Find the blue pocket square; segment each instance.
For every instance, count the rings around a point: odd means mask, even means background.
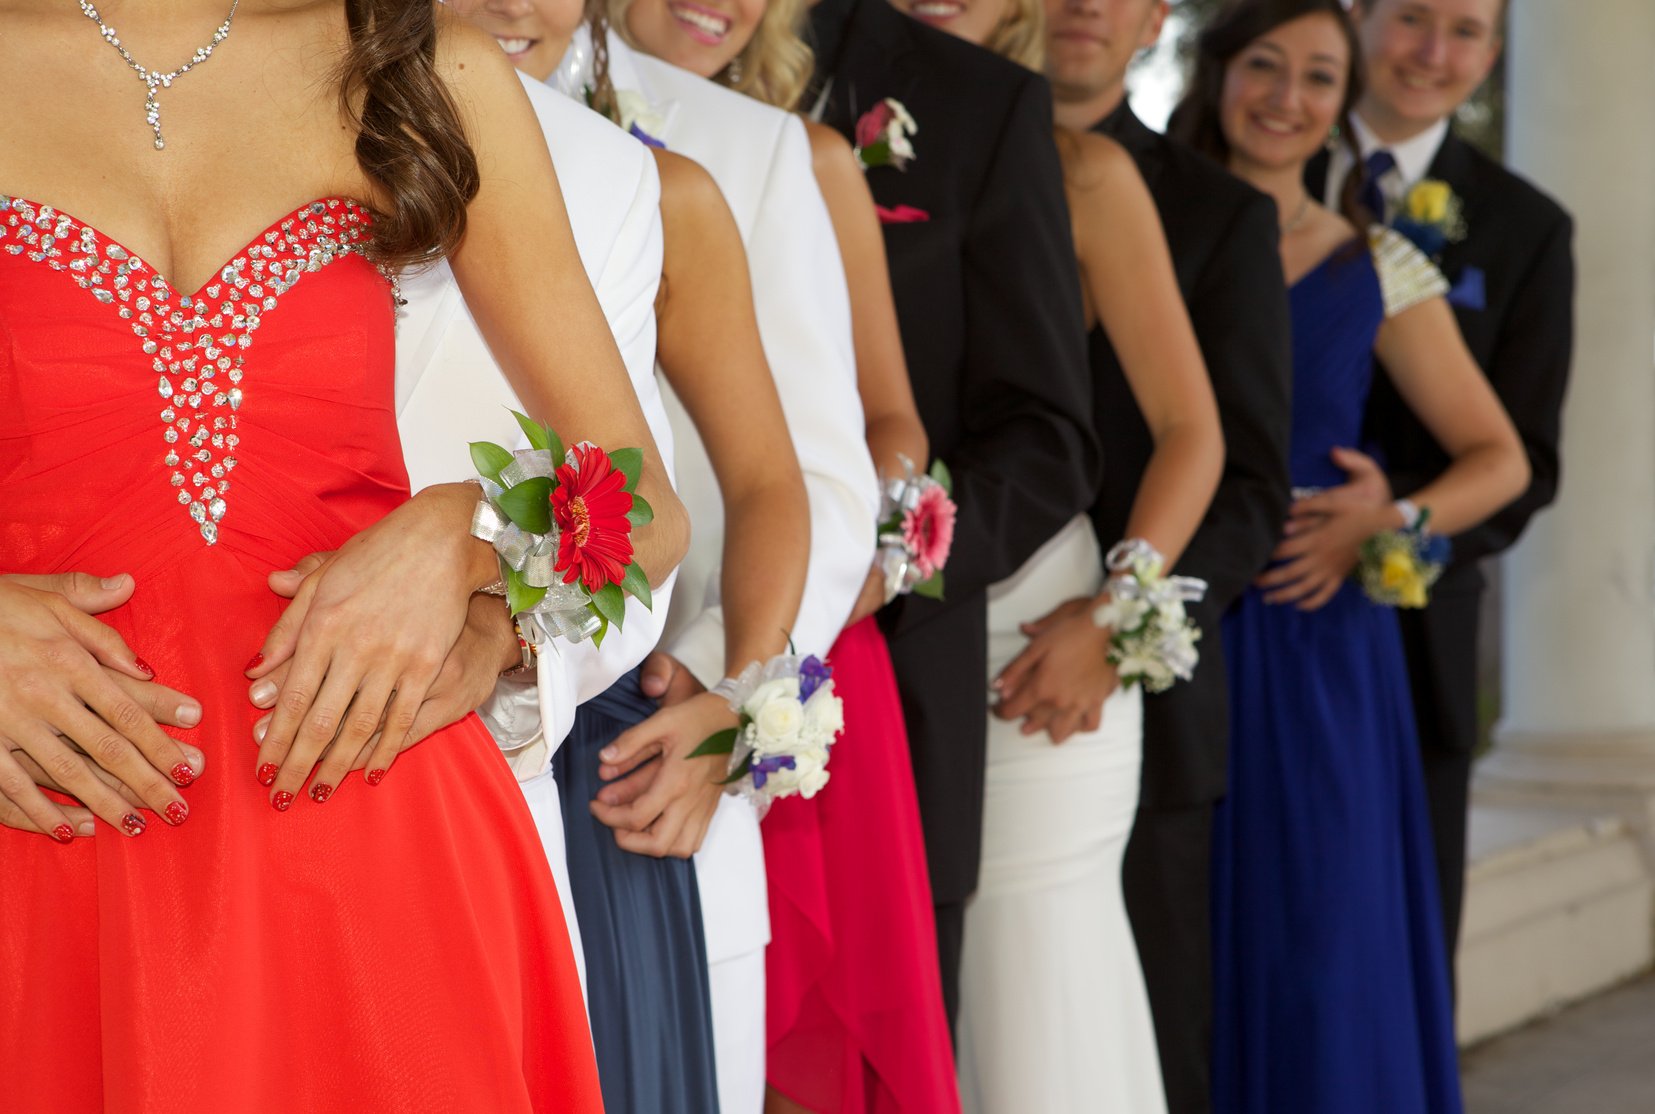
[[[1485,274],[1481,268],[1472,266],[1465,268],[1446,296],[1450,305],[1471,310],[1482,310],[1486,308]]]

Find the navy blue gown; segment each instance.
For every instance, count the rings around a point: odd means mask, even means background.
[[[1431,837],[1404,657],[1395,612],[1369,602],[1358,585],[1348,581],[1321,611],[1268,605],[1250,588],[1222,625],[1231,692],[1232,732],[1229,794],[1218,810],[1215,834],[1214,891],[1215,996],[1214,1107],[1217,1114],[1455,1114],[1461,1110],[1448,969],[1443,950]],[[1351,244],[1303,277],[1291,290],[1295,382],[1291,463],[1294,486],[1333,486],[1346,478],[1328,456],[1332,446],[1357,446],[1373,368],[1373,342],[1386,310],[1373,254]]]
[[[601,695],[579,707],[570,736],[554,755],[555,775],[561,790],[571,887],[586,963],[588,1008],[605,1108],[608,1114],[718,1114],[718,1101],[703,920],[693,860],[657,859],[620,850],[610,829],[589,814],[588,803],[605,784],[598,778],[599,751],[621,733],[649,717],[659,707],[640,690],[636,668]]]

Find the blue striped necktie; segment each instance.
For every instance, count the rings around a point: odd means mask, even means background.
[[[1385,196],[1380,186],[1380,179],[1397,165],[1395,157],[1389,150],[1381,148],[1370,154],[1364,162],[1364,177],[1358,197],[1359,201],[1367,208],[1374,219],[1382,223],[1387,220],[1387,208]]]

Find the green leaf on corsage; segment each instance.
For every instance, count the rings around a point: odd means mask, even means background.
[[[710,736],[686,756],[692,758],[732,753],[740,728],[733,727],[717,732]]]
[[[939,570],[930,577],[915,584],[912,589],[913,594],[940,601],[944,599],[944,579],[943,572]]]
[[[510,612],[514,616],[532,608],[541,602],[547,592],[546,587],[536,587],[528,585],[518,570],[506,568],[507,600]]]
[[[612,465],[626,477],[627,482],[624,489],[630,493],[634,492],[640,480],[643,464],[642,449],[635,447],[621,449],[609,454]]]
[[[942,459],[938,458],[933,463],[929,471],[929,476],[942,487],[946,493],[952,495],[952,484],[951,473]]]
[[[469,446],[472,463],[481,476],[498,483],[500,471],[513,461],[513,455],[505,449],[491,442],[471,442]]]
[[[652,610],[652,592],[647,576],[639,563],[635,561],[628,564],[624,570],[620,586],[622,591],[635,597],[648,609]]]
[[[545,450],[549,448],[549,428],[530,418],[526,414],[513,410],[512,414],[527,439],[530,448],[537,450]]]
[[[546,534],[551,530],[552,522],[549,500],[552,483],[549,477],[533,477],[513,486],[502,493],[497,500],[498,507],[520,529],[533,534]]]
[[[625,597],[619,584],[611,583],[605,585],[592,595],[592,605],[601,617],[619,627],[623,624],[625,611]]]
[[[626,517],[633,527],[648,525],[653,519],[653,510],[649,503],[634,492],[633,497],[633,505]]]

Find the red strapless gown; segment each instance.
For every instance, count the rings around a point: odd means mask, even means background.
[[[958,1114],[960,1102],[941,989],[932,900],[904,721],[887,646],[872,617],[845,629],[830,652],[835,688],[844,701],[846,728],[833,749],[830,784],[813,799],[787,798],[774,803],[762,825],[768,877],[772,940],[767,950],[768,1084],[817,1114]]]
[[[131,603],[105,617],[164,681],[202,700],[203,726],[184,736],[208,754],[205,775],[185,792],[191,815],[176,829],[155,815],[135,839],[105,827],[69,845],[0,828],[0,1106],[12,1114],[106,1112],[553,1112],[602,1110],[585,1015],[552,877],[521,794],[490,737],[473,716],[405,755],[377,789],[354,779],[323,806],[303,798],[281,815],[254,777],[253,719],[241,670],[280,611],[265,576],[310,551],[331,549],[408,498],[393,406],[393,311],[387,280],[353,248],[368,230],[365,210],[338,198],[306,205],[268,228],[196,293],[186,296],[108,237],[49,207],[0,197],[0,564],[5,572],[131,571],[139,585]]]

